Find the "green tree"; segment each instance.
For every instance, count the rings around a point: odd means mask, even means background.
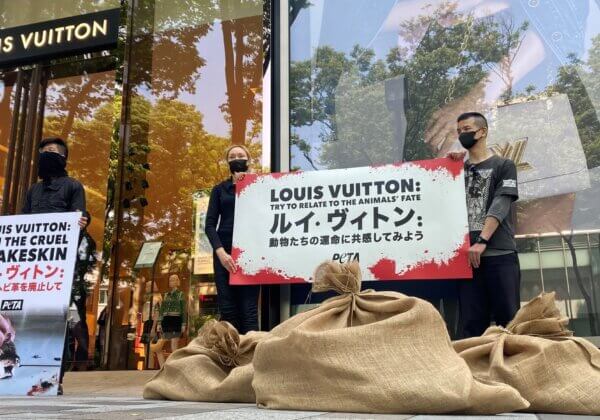
[[[292,142],[315,168],[319,165],[329,168],[387,163],[397,158],[392,152],[397,142],[407,139],[404,149],[404,160],[412,160],[433,157],[426,141],[426,132],[437,111],[470,92],[487,77],[486,65],[500,61],[503,49],[498,46],[501,35],[498,25],[457,13],[455,4],[443,3],[433,14],[419,16],[402,24],[398,31],[407,45],[391,48],[385,60],[376,60],[374,51],[356,46],[348,55],[327,46],[318,47],[312,60],[290,63],[290,89],[291,125],[297,128],[314,125],[320,129],[319,144],[301,137],[300,130],[292,130]],[[393,110],[386,109],[385,81],[396,77],[404,77],[407,82],[409,106],[406,110],[406,122],[403,133],[394,132]],[[315,163],[315,148],[319,157]]]

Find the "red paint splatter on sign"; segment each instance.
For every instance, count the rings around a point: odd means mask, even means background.
[[[449,158],[439,158],[435,159],[409,162],[412,164],[431,171],[436,171],[442,169],[446,170],[455,178],[462,175],[464,164],[462,161],[455,161]]]
[[[246,174],[243,179],[237,182],[235,186],[236,196],[238,198],[243,191],[243,190],[254,183],[258,180],[259,176],[258,174]]]
[[[469,264],[468,258],[469,236],[465,234],[465,239],[462,245],[455,251],[455,255],[446,263],[438,264],[432,259],[409,268],[401,274],[396,271],[396,261],[386,258],[381,259],[374,265],[369,267],[369,271],[374,275],[377,280],[423,280],[446,279],[457,279],[472,278],[472,271]],[[443,269],[443,276],[439,275]]]
[[[302,283],[306,283],[305,279],[298,277],[292,277],[281,274],[283,270],[279,270],[276,272],[270,268],[261,269],[260,271],[254,274],[247,274],[242,271],[239,266],[236,273],[230,275],[230,285],[247,285],[270,284],[281,284]],[[243,250],[234,247],[232,250],[231,255],[236,263],[243,252]]]

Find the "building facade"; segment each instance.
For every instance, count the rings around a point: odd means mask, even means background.
[[[49,136],[65,137],[70,147],[68,171],[85,185],[97,261],[88,274],[87,322],[90,333],[89,357],[108,369],[143,369],[156,367],[156,359],[141,336],[163,294],[169,292],[168,275],[177,274],[185,297],[190,338],[205,321],[217,313],[210,249],[203,234],[203,215],[211,187],[228,176],[223,154],[229,144],[245,144],[251,149],[254,172],[345,168],[440,157],[457,147],[455,120],[461,112],[477,110],[489,116],[491,152],[513,159],[518,167],[521,198],[514,209],[522,274],[521,297],[525,302],[542,291],[556,291],[561,310],[577,335],[600,337],[600,1],[518,0],[514,1],[420,0],[57,0],[52,2],[0,1],[0,30],[118,8],[119,43],[107,50],[74,52],[2,66],[0,70],[0,178],[2,214],[18,213],[27,187],[34,181],[37,140]],[[263,286],[261,293],[261,327],[265,329],[319,301],[309,297],[309,286]],[[426,298],[441,310],[453,335],[458,328],[456,281],[421,281],[378,284],[374,287],[391,289]],[[143,244],[160,242],[160,252],[150,265],[138,262]]]

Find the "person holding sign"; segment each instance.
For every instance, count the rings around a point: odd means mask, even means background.
[[[227,321],[236,327],[241,334],[254,330],[258,330],[258,302],[259,286],[230,286],[229,281],[229,274],[236,272],[237,268],[231,254],[234,221],[235,199],[235,185],[249,169],[250,154],[248,149],[241,145],[233,145],[227,149],[225,156],[228,163],[232,176],[212,189],[206,216],[205,231],[213,249],[215,256],[213,262],[219,309],[221,316],[221,320]]]
[[[68,154],[68,148],[64,140],[56,137],[43,139],[39,145],[38,176],[41,181],[31,186],[26,196],[26,200],[22,210],[23,214],[51,213],[80,211],[84,213],[86,209],[85,193],[82,183],[68,176],[66,169]],[[85,228],[87,224],[87,217],[83,216],[79,222],[80,228]]]
[[[25,203],[22,209],[22,214],[32,214],[66,212],[82,212],[82,216],[79,221],[80,228],[85,229],[88,224],[88,220],[86,208],[85,191],[83,185],[78,181],[68,176],[66,169],[68,154],[68,147],[64,140],[58,137],[44,138],[39,144],[38,176],[41,180],[30,187],[27,193]],[[59,383],[59,395],[62,395],[62,383],[66,361],[68,337],[68,333],[65,337],[65,345]]]
[[[492,154],[487,147],[488,124],[486,119],[481,113],[469,112],[459,116],[457,120],[457,131],[461,145],[468,150],[469,157],[465,164],[465,176],[468,214],[471,245],[469,252],[469,260],[473,269],[473,279],[459,283],[459,296],[460,312],[464,337],[480,336],[487,328],[492,317],[497,325],[504,326],[510,322],[520,307],[520,270],[514,237],[514,225],[510,214],[512,203],[518,199],[517,176],[516,166],[513,161]],[[454,152],[449,154],[452,159],[463,160],[466,152]]]

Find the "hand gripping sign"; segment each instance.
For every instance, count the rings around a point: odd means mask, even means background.
[[[469,236],[464,185],[463,164],[446,158],[393,165],[283,174],[249,175],[236,185],[236,206],[232,256],[238,266],[238,271],[230,277],[230,284],[278,284],[311,282],[314,268],[325,259],[343,262],[355,260],[360,261],[364,280],[413,280],[470,278],[472,274],[468,261]]]

